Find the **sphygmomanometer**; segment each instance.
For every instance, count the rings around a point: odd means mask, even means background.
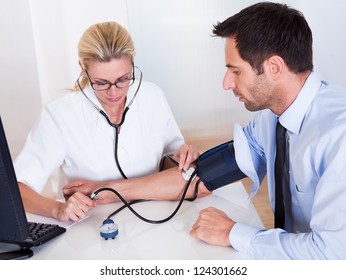
[[[111,188],[102,188],[96,191],[91,195],[91,199],[96,200],[99,192],[106,191],[110,191],[117,195],[124,205],[109,215],[100,228],[100,233],[102,237],[106,239],[115,237],[118,233],[118,228],[111,218],[113,216],[125,208],[128,208],[132,213],[145,222],[157,224],[166,222],[172,218],[177,213],[185,199],[186,194],[193,180],[197,179],[195,186],[194,194],[192,198],[186,200],[192,201],[198,197],[198,186],[201,181],[210,192],[221,187],[239,180],[245,178],[246,176],[239,168],[236,161],[233,141],[229,141],[209,150],[202,154],[195,163],[197,165],[181,173],[186,182],[183,193],[174,211],[167,218],[160,220],[151,220],[144,217],[134,210],[131,205],[137,203],[146,201],[148,200],[136,200],[128,202],[115,190]],[[172,157],[168,157],[168,159],[177,164]]]
[[[209,150],[202,154],[196,162],[197,175],[201,180],[209,191],[212,191],[221,187],[239,180],[245,178],[246,176],[239,168],[235,158],[235,152],[233,142],[233,140],[222,144]]]

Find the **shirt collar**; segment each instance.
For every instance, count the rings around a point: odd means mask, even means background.
[[[279,118],[280,123],[289,131],[295,134],[299,134],[305,115],[319,89],[321,85],[321,81],[317,74],[311,72],[302,88],[294,101]]]

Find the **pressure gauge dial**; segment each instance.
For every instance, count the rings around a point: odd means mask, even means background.
[[[114,222],[112,219],[106,219],[100,227],[100,233],[101,237],[105,239],[106,240],[110,238],[114,239],[118,234],[118,227]]]

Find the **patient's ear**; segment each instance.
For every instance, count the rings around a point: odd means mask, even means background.
[[[278,80],[280,77],[283,71],[285,64],[284,60],[281,57],[277,55],[273,55],[266,59],[265,63],[265,67],[266,67],[268,72],[274,80]]]

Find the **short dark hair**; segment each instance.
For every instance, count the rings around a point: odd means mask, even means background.
[[[263,62],[272,55],[277,55],[283,58],[290,71],[296,73],[301,73],[313,70],[312,32],[302,13],[283,4],[267,2],[262,2],[253,5],[246,8],[222,22],[217,23],[214,27],[213,34],[222,37],[233,37],[236,42],[238,51],[242,59],[248,62],[259,74],[263,73]]]

